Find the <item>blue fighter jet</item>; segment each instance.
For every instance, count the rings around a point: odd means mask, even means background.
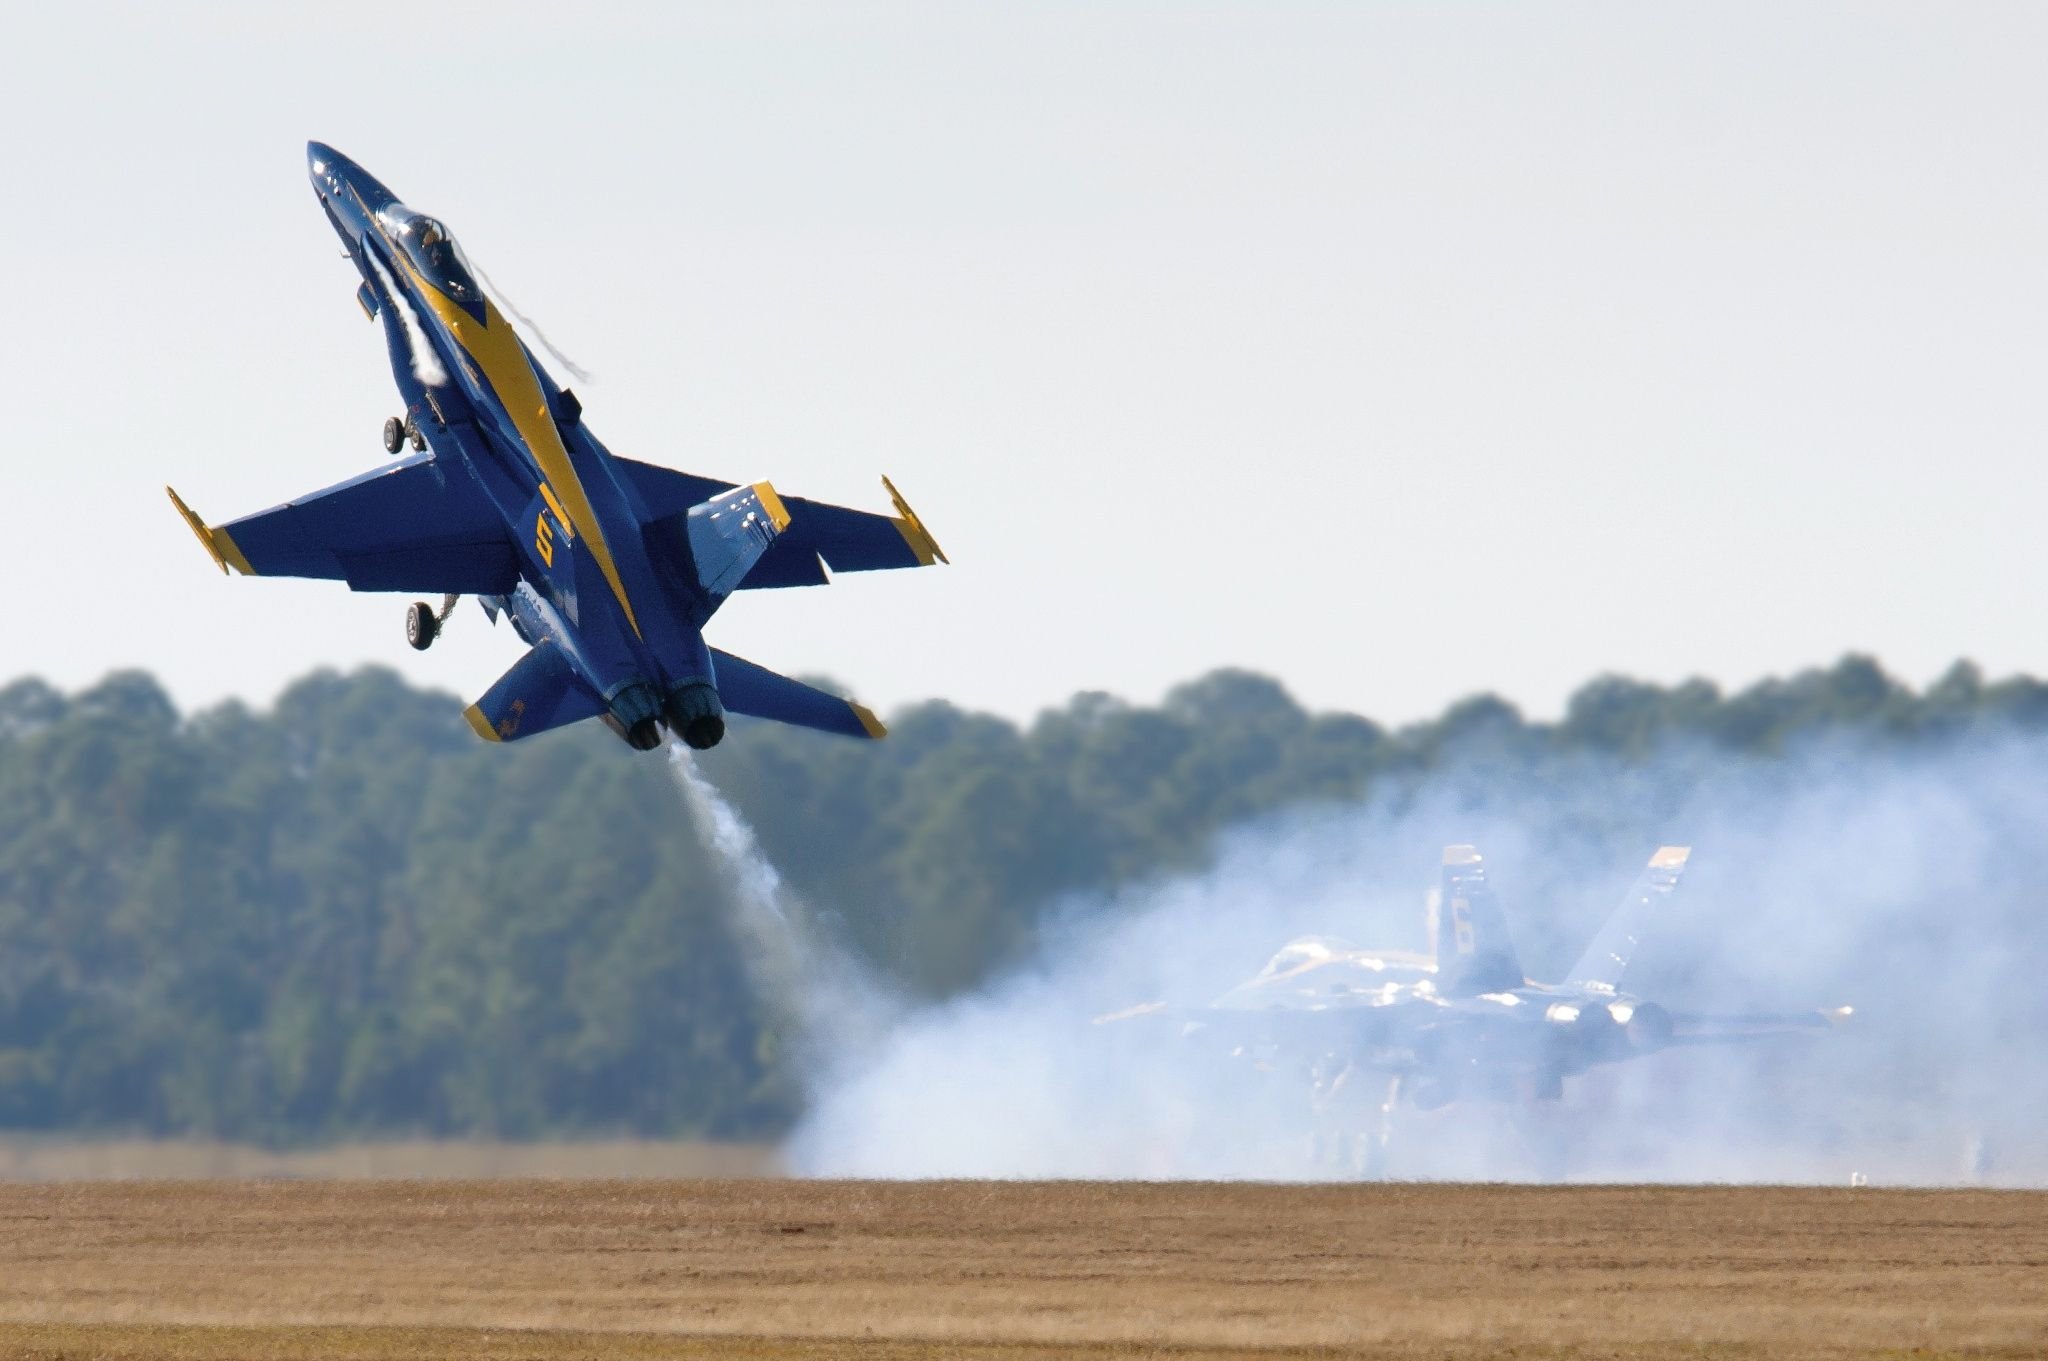
[[[1361,948],[1332,937],[1304,937],[1288,943],[1258,974],[1203,1008],[1179,1012],[1191,1031],[1258,1057],[1290,1054],[1321,1074],[1374,1074],[1392,1078],[1396,1096],[1427,1110],[1464,1097],[1557,1100],[1567,1077],[1670,1047],[1744,1042],[1825,1029],[1847,1018],[1849,1009],[1753,1014],[1678,1012],[1624,990],[1634,951],[1669,908],[1690,858],[1689,847],[1659,847],[1562,983],[1542,983],[1526,977],[1480,853],[1470,844],[1444,847],[1440,887],[1433,901],[1433,955]]]
[[[1526,977],[1483,859],[1474,846],[1445,846],[1439,888],[1431,897],[1432,953],[1366,948],[1330,935],[1292,939],[1254,976],[1202,1007],[1174,1007],[1155,1001],[1096,1019],[1099,1025],[1154,1018],[1178,1020],[1183,1038],[1223,1055],[1251,1061],[1256,1070],[1305,1081],[1317,1152],[1369,1175],[1382,1174],[1398,1110],[1428,1111],[1467,1100],[1525,1103],[1561,1100],[1566,1078],[1673,1047],[1754,1042],[1821,1031],[1849,1020],[1853,1009],[1738,1014],[1676,1011],[1625,990],[1636,947],[1669,911],[1691,853],[1682,846],[1659,847],[1562,983],[1543,983]]]
[[[588,429],[577,397],[557,383],[521,340],[443,223],[410,207],[349,158],[316,141],[308,145],[308,170],[320,204],[362,277],[356,300],[382,329],[405,414],[385,422],[384,449],[399,461],[291,502],[218,526],[209,526],[167,487],[173,502],[223,572],[343,580],[353,589],[442,596],[439,609],[419,600],[407,611],[408,642],[427,648],[460,597],[474,594],[494,623],[503,614],[530,649],[465,715],[487,741],[513,741],[586,718],[599,718],[639,751],[661,746],[664,727],[695,749],[721,741],[728,711],[856,737],[880,738],[884,728],[867,709],[706,645],[702,630],[733,590],[825,584],[833,572],[924,566],[947,558],[886,477],[895,515],[872,514],[780,495],[767,481],[737,485],[615,456]]]

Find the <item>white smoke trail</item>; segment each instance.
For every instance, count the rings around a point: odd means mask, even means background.
[[[469,265],[485,289],[503,311],[507,313],[518,323],[578,382],[590,383],[594,376],[577,364],[552,344],[540,327],[516,307],[472,258]]]
[[[377,274],[386,296],[396,309],[408,341],[413,375],[421,384],[430,387],[446,386],[449,380],[448,375],[439,362],[437,353],[425,334],[404,293],[398,289],[390,275],[374,252],[365,250],[365,254]]]
[[[824,937],[763,852],[752,829],[695,765],[688,748],[677,742],[670,747],[670,766],[695,830],[727,880],[731,926],[755,989],[795,1028],[801,1079],[816,1084],[871,1050],[898,1020],[901,1009],[876,978],[851,954]]]

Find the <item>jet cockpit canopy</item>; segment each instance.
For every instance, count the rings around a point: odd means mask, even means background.
[[[401,211],[393,225],[393,235],[421,276],[431,285],[456,302],[464,304],[479,304],[484,297],[466,256],[443,224],[428,215]]]

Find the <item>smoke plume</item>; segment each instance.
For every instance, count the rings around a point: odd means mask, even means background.
[[[766,1000],[792,1035],[802,1078],[814,1090],[834,1080],[844,1063],[883,1044],[900,1009],[859,957],[833,940],[789,889],[762,851],[753,830],[697,768],[687,747],[678,742],[670,745],[670,765],[694,828],[726,880],[728,923],[756,994]]]
[[[1035,957],[978,992],[920,1010],[878,1004],[872,983],[835,998],[828,981],[848,965],[791,945],[772,870],[685,763],[678,767],[736,874],[762,876],[753,908],[764,978],[820,1030],[856,1035],[809,1071],[809,1112],[789,1142],[791,1165],[813,1175],[887,1176],[1320,1178],[1353,1174],[1329,1158],[1326,1124],[1297,1073],[1269,1070],[1186,1041],[1170,1012],[1099,1024],[1091,1019],[1148,1001],[1197,1008],[1255,972],[1290,936],[1322,933],[1385,948],[1427,949],[1423,905],[1444,843],[1472,841],[1485,853],[1526,971],[1537,980],[1559,979],[1660,842],[1694,846],[1690,875],[1637,957],[1627,988],[1674,1011],[1788,1011],[1854,1005],[1850,1024],[1812,1037],[1664,1051],[1568,1079],[1562,1101],[1522,1105],[1476,1102],[1394,1114],[1384,1172],[1404,1178],[1930,1183],[2048,1184],[2048,1153],[2037,1136],[2048,1108],[2048,741],[1980,733],[1871,746],[1837,738],[1766,760],[1688,746],[1629,763],[1546,752],[1470,750],[1419,776],[1381,783],[1361,805],[1300,811],[1239,828],[1220,841],[1207,872],[1056,906]],[[1354,1126],[1376,1121],[1377,1097],[1346,1116]]]

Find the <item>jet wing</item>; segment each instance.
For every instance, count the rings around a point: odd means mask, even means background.
[[[354,590],[441,594],[503,594],[518,583],[518,563],[503,518],[467,471],[446,469],[429,454],[420,454],[273,508],[217,527],[208,526],[168,487],[171,500],[223,572],[342,580]]]
[[[740,583],[738,590],[827,584],[826,567],[837,573],[925,566],[949,560],[889,479],[884,478],[896,515],[875,514],[797,497],[782,497],[791,521]],[[638,490],[653,522],[685,514],[693,507],[738,485],[614,456],[613,462]]]
[[[1092,1018],[1096,1026],[1121,1027],[1135,1022],[1154,1027],[1173,1026],[1180,1041],[1215,1054],[1252,1057],[1262,1064],[1310,1062],[1327,1054],[1374,1066],[1403,1066],[1395,1054],[1406,1027],[1416,1022],[1411,1010],[1423,1004],[1413,999],[1393,1006],[1343,1005],[1313,1009],[1178,1008],[1155,1002]]]

